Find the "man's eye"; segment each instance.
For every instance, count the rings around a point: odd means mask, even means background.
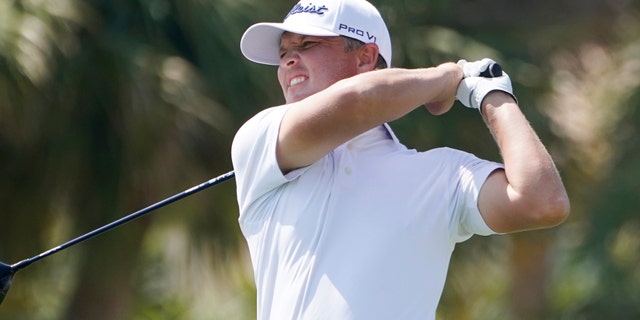
[[[315,46],[318,43],[315,41],[305,41],[303,42],[301,47],[305,49]]]
[[[295,50],[303,50],[311,48],[315,46],[320,42],[317,41],[303,41],[302,43],[295,45],[294,45],[291,47]],[[281,50],[279,54],[280,59],[281,59],[285,57],[288,51],[289,50]]]

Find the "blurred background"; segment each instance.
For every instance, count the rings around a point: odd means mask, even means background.
[[[242,58],[238,43],[244,29],[257,21],[280,21],[295,3],[290,0],[0,0],[0,261],[12,264],[230,170],[230,146],[234,133],[244,121],[263,108],[283,103],[274,68],[253,64]],[[456,247],[437,319],[640,319],[640,22],[640,2],[629,0],[551,0],[527,1],[489,0],[372,0],[389,24],[394,47],[394,67],[433,66],[443,62],[491,57],[501,63],[512,79],[521,107],[555,158],[572,199],[572,214],[567,222],[554,229],[503,236],[476,237]],[[226,182],[37,263],[15,275],[13,286],[0,309],[0,319],[255,319],[255,287],[245,243],[238,229],[234,181]],[[479,114],[459,105],[446,115],[434,117],[421,108],[390,124],[407,146],[421,150],[442,146],[464,149],[484,158],[500,161],[498,151]]]

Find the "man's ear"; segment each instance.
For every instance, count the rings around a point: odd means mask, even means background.
[[[360,50],[358,55],[359,61],[358,67],[363,71],[370,71],[376,68],[377,61],[379,53],[378,45],[372,43],[368,43],[363,46]]]

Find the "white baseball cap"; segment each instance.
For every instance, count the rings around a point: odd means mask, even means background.
[[[258,23],[253,25],[246,30],[240,42],[241,51],[247,59],[258,63],[270,65],[280,65],[280,37],[284,31],[299,34],[313,36],[344,36],[356,39],[366,43],[375,43],[378,47],[380,54],[385,60],[388,66],[391,66],[392,50],[391,41],[387,27],[379,12],[372,4],[365,0],[302,0],[292,8],[282,23]]]

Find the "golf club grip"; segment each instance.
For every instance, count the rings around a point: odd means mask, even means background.
[[[482,77],[489,78],[501,77],[503,75],[503,71],[501,66],[497,63],[490,63],[486,70],[480,73],[481,78]]]

